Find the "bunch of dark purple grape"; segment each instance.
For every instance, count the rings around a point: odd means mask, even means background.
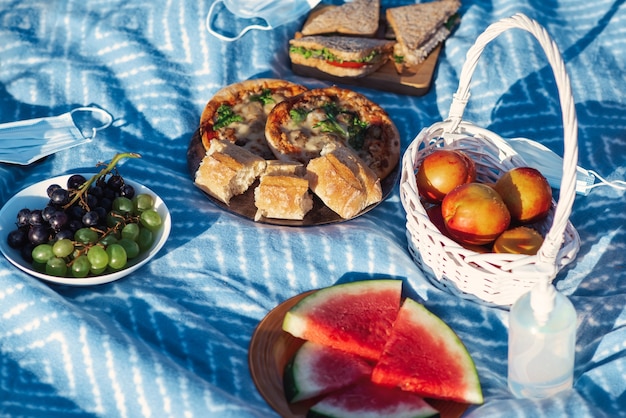
[[[47,188],[48,204],[42,209],[23,208],[17,213],[16,228],[8,234],[8,246],[19,250],[23,258],[37,270],[54,276],[85,277],[123,269],[128,261],[151,247],[154,241],[154,233],[161,227],[162,219],[154,207],[154,198],[148,194],[136,194],[134,188],[124,180],[111,163],[108,168],[88,180],[81,174],[70,175],[66,185],[52,184]]]

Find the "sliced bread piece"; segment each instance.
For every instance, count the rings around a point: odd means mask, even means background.
[[[257,209],[255,220],[259,220],[263,217],[267,218],[293,220],[301,220],[313,208],[313,199],[309,189],[309,181],[304,177],[305,171],[304,166],[300,163],[272,161],[267,164],[265,173],[261,176],[259,184],[255,190],[255,205]]]
[[[346,147],[330,145],[323,150],[321,156],[310,161],[307,166],[307,175],[311,190],[332,210],[345,219],[353,218],[369,205],[378,202],[382,199],[382,191],[379,179],[374,173],[356,154]]]
[[[213,139],[196,172],[194,181],[195,185],[226,204],[229,204],[232,197],[244,193],[261,174],[265,170],[266,163],[264,159],[229,141]]]

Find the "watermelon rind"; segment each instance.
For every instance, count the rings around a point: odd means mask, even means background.
[[[283,380],[285,395],[288,402],[293,403],[323,395],[343,388],[353,384],[363,378],[369,378],[373,367],[361,357],[319,344],[307,341],[299,348],[284,369]]]
[[[282,326],[283,330],[299,338],[315,342],[358,355],[371,360],[376,360],[380,357],[401,303],[402,281],[393,279],[374,279],[340,284],[321,289],[305,297],[286,313]]]
[[[477,371],[473,360],[466,348],[455,332],[443,321],[419,303],[411,299],[406,299],[399,312],[391,334],[381,357],[375,366],[372,375],[373,382],[389,386],[397,386],[404,390],[414,392],[421,396],[455,401],[465,403],[482,404],[483,397]]]
[[[439,416],[439,412],[417,395],[392,388],[377,385],[367,380],[350,387],[343,391],[335,392],[327,396],[311,407],[307,415],[308,418],[421,418]]]

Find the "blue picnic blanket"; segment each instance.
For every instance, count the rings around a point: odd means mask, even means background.
[[[0,257],[0,416],[127,417],[262,417],[277,416],[256,389],[248,367],[248,345],[256,326],[274,306],[301,292],[359,278],[400,277],[422,302],[456,331],[475,360],[485,398],[485,404],[468,408],[466,415],[474,417],[626,417],[626,194],[606,186],[576,197],[570,219],[582,238],[577,260],[557,275],[556,287],[571,298],[578,315],[574,389],[541,401],[514,399],[507,388],[508,311],[461,299],[433,286],[407,251],[405,216],[397,185],[384,203],[353,221],[309,228],[282,227],[255,223],[217,207],[194,185],[187,164],[187,150],[205,104],[218,89],[235,82],[260,77],[282,78],[316,88],[330,83],[293,74],[285,47],[305,17],[269,31],[251,31],[234,43],[215,39],[204,27],[211,1],[151,0],[72,1],[0,0],[0,123],[58,115],[80,106],[95,105],[112,113],[115,122],[89,143],[57,153],[27,166],[0,164],[0,206],[26,186],[57,175],[92,170],[97,162],[110,160],[116,152],[138,152],[143,158],[122,163],[122,175],[148,186],[165,201],[173,217],[170,239],[152,261],[124,279],[98,286],[80,287],[49,284],[20,271]],[[570,76],[579,124],[579,165],[612,180],[626,179],[626,7],[623,0],[582,1],[464,0],[461,7],[462,20],[442,50],[429,92],[420,97],[359,87],[353,88],[385,108],[401,132],[403,152],[421,129],[446,118],[467,51],[489,24],[521,11],[544,26],[558,45]],[[520,30],[505,33],[486,48],[475,71],[465,118],[504,137],[530,137],[562,155],[563,124],[554,77],[541,48],[532,37]],[[221,27],[236,27],[238,23],[219,16]],[[383,8],[411,2],[382,0]]]

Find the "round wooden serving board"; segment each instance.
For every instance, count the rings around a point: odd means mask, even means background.
[[[303,220],[272,219],[264,217],[257,221],[259,223],[298,227],[323,225],[348,221],[326,206],[317,196],[313,195],[313,208],[305,216]],[[203,191],[206,196],[216,205],[225,210],[253,221],[257,210],[254,199],[254,190],[258,184],[257,179],[245,193],[233,197],[228,205],[216,198]],[[192,180],[196,179],[195,174],[206,152],[198,130],[196,130],[192,137],[187,150],[187,164]],[[387,198],[398,181],[400,172],[400,164],[398,163],[390,174],[381,180],[382,196],[381,201],[367,207],[354,217],[360,216],[370,211]]]
[[[281,329],[285,314],[297,303],[302,299],[315,291],[309,291],[290,298],[271,310],[257,326],[250,342],[248,357],[251,376],[259,392],[271,407],[283,418],[304,418],[312,405],[312,401],[289,404],[284,396],[283,381],[283,371],[285,366],[304,342],[304,340],[296,338]],[[440,418],[459,418],[469,405],[443,400],[427,399],[427,402],[440,411]]]

